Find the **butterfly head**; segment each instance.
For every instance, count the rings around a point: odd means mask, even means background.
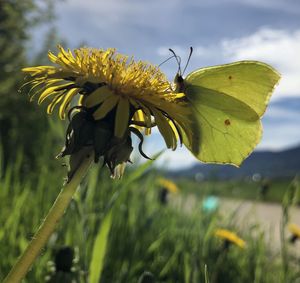
[[[178,66],[178,70],[176,75],[174,79],[175,86],[175,91],[179,93],[180,92],[184,92],[185,87],[184,80],[183,76],[186,69],[189,63],[191,56],[193,52],[193,48],[191,46],[190,48],[190,53],[186,64],[183,70],[183,72],[181,68],[181,58],[171,49],[168,50],[174,55],[172,56],[176,59]]]
[[[175,77],[174,79],[175,87],[175,91],[179,93],[181,92],[185,92],[184,91],[185,86],[183,76],[178,72]]]

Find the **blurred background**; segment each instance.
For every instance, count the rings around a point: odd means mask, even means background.
[[[94,276],[98,282],[136,282],[148,279],[160,282],[204,282],[205,278],[213,282],[299,282],[300,246],[294,233],[300,222],[300,190],[298,177],[300,166],[300,3],[296,0],[191,0],[139,1],[135,0],[79,1],[0,0],[0,199],[2,206],[0,215],[0,256],[5,259],[0,264],[0,279],[4,276],[25,246],[58,193],[66,171],[62,163],[54,158],[63,145],[65,125],[54,116],[45,115],[45,109],[29,102],[26,91],[18,91],[24,82],[21,67],[49,64],[47,57],[48,49],[56,53],[58,44],[70,49],[85,46],[100,48],[114,47],[121,53],[159,65],[170,56],[170,47],[186,62],[191,45],[194,51],[186,74],[198,68],[241,60],[259,60],[272,65],[282,74],[282,78],[272,97],[263,119],[264,131],[263,138],[257,149],[238,169],[231,166],[201,164],[183,147],[174,152],[167,150],[153,163],[135,159],[135,165],[129,165],[123,181],[110,181],[108,171],[95,167],[76,196],[65,218],[40,260],[29,274],[28,282],[40,282],[41,278],[50,277],[61,268],[55,264],[55,256],[62,247],[68,245],[74,252],[72,275],[68,276],[71,271],[62,271],[71,281],[86,282]],[[237,247],[226,249],[221,239],[213,235],[217,228],[225,228],[235,232],[246,240],[248,248],[244,250]],[[145,152],[152,157],[166,146],[155,129],[154,134],[146,138]],[[171,81],[176,74],[177,63],[171,60],[160,66]],[[104,255],[100,264],[93,259],[98,250]],[[160,178],[168,179],[178,189],[171,189]],[[290,223],[297,224],[295,229],[288,229]],[[95,240],[101,236],[101,244]]]

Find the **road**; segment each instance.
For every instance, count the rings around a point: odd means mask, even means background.
[[[265,232],[267,241],[268,240],[276,242],[276,246],[280,246],[280,229],[282,218],[282,206],[278,204],[274,203],[257,202],[241,200],[222,199],[220,205],[220,209],[221,213],[231,213],[235,212],[236,221],[238,225],[244,227],[253,225],[258,223],[261,229]],[[291,207],[289,210],[290,223],[294,223],[300,226],[300,208],[296,207]],[[300,243],[298,240],[297,246],[300,247]],[[289,235],[288,230],[285,234]]]
[[[231,220],[235,223],[242,229],[248,229],[253,225],[259,224],[260,229],[265,232],[265,237],[267,241],[269,241],[279,248],[280,246],[280,226],[282,218],[282,205],[275,203],[271,203],[252,201],[233,199],[223,198],[219,200],[219,209],[222,215],[228,216],[227,220],[233,219]],[[185,201],[179,205],[184,205],[184,210],[191,211],[201,207],[201,201],[197,199],[194,195],[189,195]],[[294,223],[300,226],[300,207],[292,207],[289,209],[290,223]],[[300,252],[300,240],[297,240],[296,249]],[[288,238],[290,234],[286,228],[286,234]]]

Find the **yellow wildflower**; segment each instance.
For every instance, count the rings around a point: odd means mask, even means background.
[[[288,229],[292,235],[290,239],[290,240],[293,244],[297,239],[300,239],[300,227],[298,225],[291,223],[288,225]]]
[[[235,245],[240,247],[240,248],[244,249],[246,244],[244,240],[243,240],[239,237],[235,233],[225,229],[217,229],[215,232],[215,236],[223,240],[228,243],[231,243]]]
[[[171,193],[178,193],[179,190],[176,184],[170,180],[163,178],[159,178],[158,180],[158,184],[162,187],[164,188]]]
[[[140,131],[144,130],[146,134],[150,134],[152,126],[157,126],[165,141],[168,148],[175,150],[178,142],[184,138],[185,142],[191,140],[193,134],[191,128],[192,114],[184,93],[176,93],[162,72],[155,66],[141,61],[135,62],[132,58],[119,54],[112,48],[106,50],[86,48],[75,49],[73,53],[60,47],[57,56],[49,51],[48,57],[56,66],[41,66],[24,68],[23,71],[31,76],[30,80],[31,86],[31,100],[37,95],[39,104],[48,99],[49,103],[47,109],[49,115],[59,104],[59,117],[63,120],[68,113],[70,123],[66,139],[66,145],[61,155],[71,155],[85,146],[94,146],[96,162],[102,155],[108,167],[112,170],[118,165],[128,161],[132,150],[130,132],[136,134],[141,140],[139,148],[141,154],[146,158],[141,149],[143,138]]]
[[[298,225],[291,223],[288,225],[288,228],[291,233],[299,238],[300,238],[300,227]]]
[[[52,98],[47,110],[50,115],[56,105],[60,103],[59,115],[63,120],[75,95],[80,94],[80,105],[89,108],[97,106],[93,114],[95,120],[103,119],[110,111],[115,110],[115,136],[122,138],[130,122],[150,129],[152,125],[152,117],[166,141],[168,147],[175,149],[178,132],[177,122],[184,130],[188,123],[189,110],[185,107],[187,103],[183,93],[175,93],[163,73],[155,66],[140,61],[136,62],[126,56],[116,53],[115,49],[102,50],[87,48],[74,49],[74,55],[69,49],[67,53],[63,48],[59,47],[60,51],[57,56],[49,51],[49,59],[59,66],[43,66],[24,68],[23,71],[31,75],[33,88],[39,87],[34,93],[39,95],[38,103],[42,103],[47,98]]]

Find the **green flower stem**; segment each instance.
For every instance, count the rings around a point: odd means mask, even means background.
[[[41,225],[24,252],[13,267],[10,272],[4,280],[3,283],[15,283],[20,282],[25,276],[35,260],[38,256],[43,248],[46,244],[49,238],[55,229],[56,225],[59,221],[63,215],[71,200],[78,186],[85,175],[90,165],[93,160],[93,154],[90,153],[85,155],[77,168],[72,175],[72,177],[67,184],[63,187],[61,191],[57,197],[53,205]]]

